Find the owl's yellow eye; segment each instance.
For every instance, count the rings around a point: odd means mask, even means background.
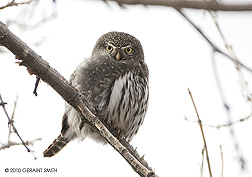
[[[113,47],[109,45],[106,47],[107,52],[108,50],[110,53],[113,49]]]
[[[127,47],[125,50],[128,54],[132,52],[134,50],[130,47]]]

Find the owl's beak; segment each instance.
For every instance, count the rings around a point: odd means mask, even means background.
[[[115,58],[118,62],[121,58],[121,56],[119,51],[118,51],[115,56]]]

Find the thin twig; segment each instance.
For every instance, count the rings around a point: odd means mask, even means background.
[[[235,123],[232,122],[231,110],[226,97],[219,77],[218,72],[216,65],[215,57],[215,53],[213,51],[212,56],[212,58],[214,74],[217,85],[223,104],[226,113],[227,119],[227,125],[230,125],[229,128],[230,134],[237,154],[239,154],[239,161],[241,165],[241,169],[243,170],[246,168],[246,164],[244,156],[242,154],[241,149],[239,145],[238,140],[236,137],[234,129],[231,125]],[[250,118],[252,113],[250,115],[240,120],[243,121],[247,120]],[[240,122],[239,119],[238,122]],[[237,121],[234,122],[237,123]]]
[[[236,55],[232,47],[228,42],[221,29],[217,19],[217,15],[212,12],[208,10],[208,12],[212,18],[218,31],[225,46],[229,54],[233,59],[233,62],[237,71],[242,91],[242,96],[243,94],[244,98],[250,106],[252,110],[252,95],[249,91],[248,86],[241,69],[240,65],[238,64],[240,61],[238,57]]]
[[[232,61],[238,65],[239,65],[248,71],[252,73],[252,69],[242,63],[242,62],[234,60],[233,58],[224,52],[215,45],[196,25],[180,10],[182,9],[174,8],[191,24],[208,43],[213,49],[214,51],[219,53],[226,57],[228,59]]]
[[[0,102],[3,109],[5,113],[8,120],[9,127],[10,126],[11,126],[14,132],[19,138],[24,147],[26,148],[27,152],[31,152],[34,157],[34,159],[36,159],[35,155],[33,153],[28,147],[21,137],[16,128],[17,127],[15,127],[13,122],[9,116],[5,107],[5,104],[3,104],[4,102],[1,96],[1,93],[0,95]]]
[[[221,158],[222,167],[221,170],[222,168],[221,173],[221,177],[223,177],[224,163],[223,157],[222,146],[220,144],[220,148]]]
[[[15,103],[14,101],[14,106],[11,118],[11,122],[13,123],[14,121],[14,117],[16,109],[17,102],[18,98],[18,94],[16,97]],[[12,132],[11,129],[12,131],[12,125],[11,127],[9,123],[9,130],[8,139],[8,143],[7,143],[8,145],[10,141],[10,137]]]
[[[7,149],[5,148],[10,148],[11,146],[22,145],[24,144],[22,142],[20,143],[9,141],[11,142],[9,142],[6,144],[2,144],[2,147],[1,145],[0,150]],[[36,141],[41,140],[43,140],[41,138],[37,138],[35,139],[30,141],[26,141],[25,143],[28,147],[28,145],[33,145]],[[36,157],[35,158],[36,160]]]
[[[22,5],[29,4],[33,1],[35,0],[31,0],[24,2],[26,1],[22,2],[18,2],[18,3],[14,1],[16,0],[12,0],[12,1],[5,5],[0,7],[0,10],[8,7]]]
[[[209,171],[210,177],[212,177],[212,175],[210,163],[208,152],[207,145],[204,133],[202,124],[200,119],[199,116],[196,106],[191,93],[190,89],[188,87],[188,91],[192,101],[195,111],[197,115],[198,121],[201,131],[203,139],[205,151],[206,153],[206,157]]]
[[[222,124],[216,125],[206,124],[202,123],[202,125],[207,127],[219,129],[222,128],[232,126],[238,123],[244,122],[248,120],[252,117],[252,112],[247,116],[238,120]],[[184,116],[184,120],[189,121],[187,122],[192,122],[197,123],[198,121],[189,120],[186,116]]]
[[[204,161],[204,154],[205,148],[203,146],[202,153],[202,161],[200,170],[201,176],[202,177],[203,177],[203,173]]]

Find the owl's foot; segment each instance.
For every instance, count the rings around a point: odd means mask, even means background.
[[[116,128],[112,131],[112,134],[117,137],[118,140],[122,140],[124,137],[124,135],[122,131],[120,130],[122,129]]]
[[[83,121],[82,120],[79,126],[79,130],[82,130],[83,127],[85,122]]]
[[[84,117],[81,117],[81,120],[79,126],[79,130],[83,130],[82,129],[85,123],[89,123],[88,122]]]
[[[112,124],[110,127],[111,132],[119,141],[123,139],[124,139],[124,134],[121,129],[120,129],[116,127]]]

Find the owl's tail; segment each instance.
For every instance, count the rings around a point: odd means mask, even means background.
[[[51,157],[53,156],[61,150],[69,141],[67,138],[65,138],[61,133],[53,142],[43,153],[44,157]]]

